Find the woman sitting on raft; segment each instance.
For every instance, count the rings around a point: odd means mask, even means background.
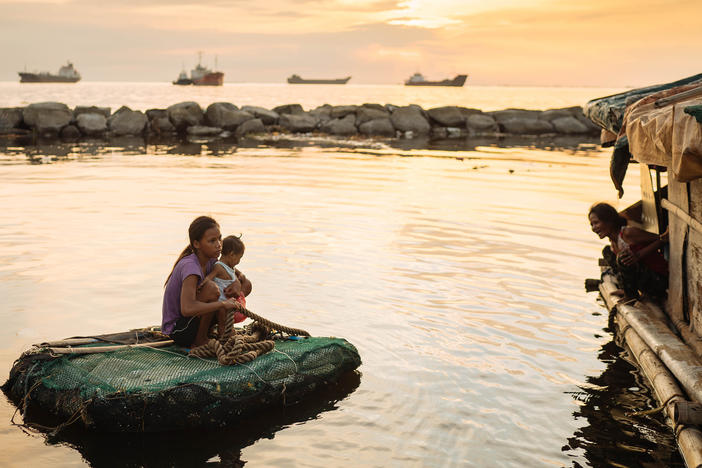
[[[615,208],[606,203],[599,203],[591,206],[588,216],[592,231],[602,239],[606,237],[610,240],[610,246],[606,246],[603,250],[603,256],[608,265],[612,268],[622,289],[617,292],[632,298],[639,298],[639,291],[646,293],[656,299],[661,299],[665,297],[668,284],[668,263],[661,251],[661,247],[667,242],[667,231],[659,236],[639,228],[627,225],[627,220],[617,212]]]
[[[179,256],[165,284],[162,313],[162,332],[170,336],[177,345],[184,347],[195,347],[206,344],[208,331],[215,316],[220,327],[224,326],[226,313],[234,309],[240,310],[241,306],[234,298],[209,302],[203,297],[198,295],[198,290],[206,276],[210,273],[221,252],[222,246],[222,239],[219,226],[215,220],[206,216],[200,216],[193,221],[189,228],[190,243]]]

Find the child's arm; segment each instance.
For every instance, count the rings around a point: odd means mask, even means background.
[[[248,296],[251,293],[252,289],[252,285],[251,283],[242,272],[237,269],[235,269],[235,273],[241,285],[241,291],[244,296]]]
[[[183,282],[181,290],[181,295],[180,299],[181,305],[181,314],[185,317],[192,317],[210,313],[218,310],[222,307],[228,310],[241,307],[235,299],[228,299],[223,301],[211,302],[202,302],[197,299],[197,287],[199,278],[195,275],[189,275]]]
[[[206,278],[208,279],[219,278],[225,280],[230,280],[235,278],[230,278],[230,276],[222,266],[218,264],[215,264],[212,271],[208,274]]]

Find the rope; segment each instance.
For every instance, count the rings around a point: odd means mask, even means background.
[[[291,335],[310,336],[307,331],[289,327],[273,322],[242,307],[238,311],[255,321],[243,330],[234,329],[234,311],[227,312],[224,329],[214,332],[214,323],[208,335],[210,338],[206,344],[191,349],[188,355],[201,358],[216,358],[221,365],[236,365],[252,361],[257,357],[274,349],[274,341],[270,338],[278,332],[284,332]]]
[[[291,335],[306,336],[310,336],[310,333],[304,330],[300,329],[293,328],[278,324],[256,314],[243,307],[240,310],[241,313],[252,319],[256,322],[262,325],[271,330],[275,330],[280,331],[287,333]],[[233,315],[232,313],[227,315]]]

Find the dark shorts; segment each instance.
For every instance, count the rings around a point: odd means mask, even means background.
[[[176,322],[174,330],[169,336],[174,340],[175,344],[182,347],[189,348],[195,340],[200,322],[200,317],[180,317]]]

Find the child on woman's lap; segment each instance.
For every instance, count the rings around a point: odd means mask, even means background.
[[[207,275],[207,279],[212,279],[216,284],[220,292],[219,300],[224,300],[228,297],[234,298],[242,307],[246,306],[245,296],[251,292],[251,282],[236,267],[239,263],[245,251],[245,247],[239,236],[228,236],[222,240],[222,249],[220,259],[215,264],[211,273]],[[233,310],[235,323],[245,320],[246,316],[239,311]]]

